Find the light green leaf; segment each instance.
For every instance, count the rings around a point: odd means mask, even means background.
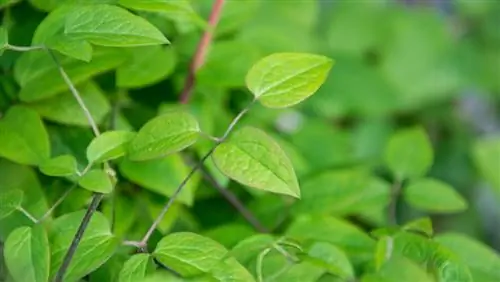
[[[210,282],[214,282],[218,281],[223,282],[255,282],[254,277],[249,273],[247,269],[240,264],[238,262],[236,259],[230,257],[222,260],[212,268],[209,274],[204,281]]]
[[[241,263],[246,265],[253,259],[254,259],[264,250],[272,246],[276,239],[272,236],[268,234],[258,234],[247,238],[241,241],[230,250],[229,254],[237,259]]]
[[[410,282],[435,282],[419,265],[404,257],[400,256],[392,257],[392,258],[384,264],[382,268],[375,274],[370,274],[366,275],[362,278],[361,282],[403,282],[401,281]]]
[[[73,37],[64,33],[64,28],[66,17],[76,7],[69,5],[63,5],[49,13],[37,27],[33,36],[32,45],[44,45],[52,49],[56,50],[65,55],[84,61],[89,62],[92,56],[92,47],[88,42]]]
[[[116,78],[117,86],[125,88],[140,88],[154,84],[168,77],[173,71],[175,67],[177,59],[173,48],[165,48],[162,46],[154,45],[156,46],[135,47],[128,50],[131,53],[130,60],[117,69]]]
[[[376,270],[378,271],[384,264],[387,260],[391,258],[392,254],[393,244],[393,238],[389,236],[381,236],[381,237],[377,242],[375,250],[374,259],[374,265]]]
[[[246,83],[248,88],[253,94],[264,106],[272,108],[282,108],[292,106],[301,102],[316,92],[326,79],[333,64],[332,60],[324,56],[304,53],[277,53],[259,60],[249,71],[246,77]]]
[[[40,171],[45,175],[62,177],[63,176],[69,176],[73,175],[77,173],[77,162],[75,158],[71,155],[61,155],[48,160],[43,163],[39,166]]]
[[[493,136],[489,137],[485,137],[477,140],[473,147],[472,154],[473,160],[479,171],[479,172],[485,180],[489,182],[492,186],[494,188],[500,193],[500,173],[498,173],[498,169],[500,166],[500,136]]]
[[[73,258],[65,275],[64,281],[75,282],[92,272],[102,265],[112,256],[119,244],[119,240],[111,233],[108,221],[100,212],[96,212],[92,217]],[[49,239],[51,247],[51,282],[60,266],[85,214],[85,210],[76,212],[68,213],[58,218],[52,222],[51,228],[49,234]]]
[[[430,238],[433,234],[432,220],[428,217],[424,217],[424,218],[417,219],[405,224],[402,228],[403,228],[403,230],[412,231],[423,232],[421,233],[428,235]]]
[[[49,277],[50,261],[49,241],[45,230],[43,226],[38,225],[32,228],[30,227],[21,227],[11,232],[6,241],[5,240],[4,255],[6,264],[10,274],[16,282],[22,282],[26,281],[35,282],[47,282]]]
[[[73,125],[86,127],[90,127],[88,120],[84,112],[71,92],[67,91],[57,96],[32,103],[27,104],[27,106],[35,110],[44,118],[51,121],[67,125]],[[101,124],[110,111],[111,109],[110,103],[103,92],[96,83],[89,81],[78,86],[77,88],[82,99],[96,123]]]
[[[386,165],[397,179],[402,180],[408,178],[412,178],[424,176],[430,168],[433,162],[433,151],[431,143],[427,134],[422,127],[411,128],[403,129],[395,133],[389,140],[385,150],[385,163]]]
[[[183,111],[175,111],[160,115],[148,121],[139,131],[135,137],[131,142],[128,149],[128,156],[131,160],[140,161],[155,159],[167,156],[180,151],[195,143],[199,137],[200,131],[199,125],[195,117],[188,113]]]
[[[462,234],[454,233],[445,233],[437,236],[436,241],[448,248],[460,257],[470,269],[473,277],[474,281],[489,282],[493,282],[500,281],[500,257],[499,253],[495,251],[485,244],[475,240]]]
[[[220,244],[210,239],[194,233],[184,232],[179,232],[168,235],[161,239],[152,255],[158,260],[186,278],[195,276],[210,272],[221,260],[226,255],[227,250]]]
[[[49,137],[42,121],[37,113],[30,109],[23,106],[13,106],[7,111],[5,115],[0,121],[0,156],[21,164],[30,165],[37,165],[48,159],[50,155],[50,150]]]
[[[238,244],[242,240],[257,233],[255,231],[249,224],[241,223],[237,223],[235,222],[217,226],[209,229],[205,231],[200,234],[218,242],[227,248],[231,248]]]
[[[121,271],[119,275],[118,282],[135,282],[145,278],[149,269],[153,266],[153,262],[152,257],[148,254],[136,254],[131,257],[125,262]]]
[[[269,279],[270,281],[277,282],[287,282],[291,281],[298,282],[307,281],[311,282],[316,281],[326,272],[324,268],[315,265],[307,261],[306,261],[291,265],[289,269],[283,272],[279,270],[275,271],[272,275],[267,275],[263,278],[267,278],[276,277],[273,279]],[[268,263],[265,260],[264,265]]]
[[[7,46],[8,42],[8,32],[6,28],[1,26],[0,27],[0,56],[2,55],[5,47]]]
[[[204,20],[199,17],[195,12],[188,1],[184,0],[178,0],[174,1],[166,0],[119,0],[119,4],[130,9],[142,11],[155,12],[165,14],[169,18],[174,20],[177,19],[187,19],[199,25],[204,26],[205,24]]]
[[[85,189],[94,192],[108,194],[106,193],[111,193],[113,189],[113,185],[111,180],[109,176],[103,170],[99,169],[93,169],[89,171],[79,179],[78,184]]]
[[[409,204],[415,208],[431,212],[440,213],[453,213],[463,211],[467,209],[468,205],[465,199],[449,185],[439,180],[428,178],[412,181],[403,191],[405,199]]]
[[[98,45],[114,47],[131,46],[140,46],[164,44],[169,42],[160,31],[146,20],[129,12],[125,9],[115,6],[104,4],[97,4],[95,5],[87,5],[81,6],[74,10],[67,16],[65,28],[65,33],[88,41],[93,44]]]
[[[352,266],[348,258],[344,252],[336,246],[329,243],[323,242],[317,242],[308,247],[307,255],[304,259],[309,262],[319,267],[325,268],[331,273],[336,275],[344,279],[354,278],[354,271]]]
[[[0,193],[0,219],[6,218],[18,208],[22,206],[21,205],[23,200],[23,191],[18,189],[12,189],[12,190]]]
[[[94,138],[87,148],[86,152],[89,163],[96,163],[103,162],[118,158],[125,155],[126,151],[126,147],[135,135],[135,132],[123,131],[108,131]]]
[[[22,101],[27,102],[37,101],[52,97],[68,90],[68,86],[61,76],[57,67],[50,57],[46,52],[26,52],[16,62],[14,72],[16,79],[22,87],[19,96]],[[77,85],[89,79],[94,76],[110,70],[122,64],[127,59],[123,52],[116,48],[111,49],[105,48],[95,49],[91,62],[86,63],[68,57],[60,58],[61,64],[73,83]]]
[[[300,188],[291,162],[279,145],[262,130],[251,127],[245,127],[235,132],[226,142],[219,145],[212,155],[214,161],[217,167],[227,176],[245,185],[258,189],[275,193],[293,196],[300,199]]]
[[[164,158],[148,161],[134,162],[125,157],[119,164],[119,169],[123,176],[132,182],[137,184],[144,188],[168,197],[172,196],[177,188],[189,173],[191,168],[185,164],[181,155],[177,154],[173,154]],[[199,182],[200,175],[196,174],[186,185],[177,197],[177,201],[192,206],[194,197],[194,192]]]

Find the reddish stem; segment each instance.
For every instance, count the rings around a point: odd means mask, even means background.
[[[197,47],[196,53],[194,55],[190,65],[189,72],[184,85],[180,98],[180,103],[184,104],[188,104],[195,82],[195,76],[197,71],[203,64],[205,60],[206,55],[209,46],[212,40],[213,34],[219,21],[225,0],[215,0],[214,4],[213,4],[211,13],[209,17],[208,26],[203,35]]]

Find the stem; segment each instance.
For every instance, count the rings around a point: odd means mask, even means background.
[[[43,46],[17,46],[8,44],[3,48],[10,50],[20,52],[26,52],[28,51],[41,50],[46,48]]]
[[[214,188],[225,197],[228,202],[246,219],[246,221],[250,223],[256,231],[263,233],[269,233],[269,230],[260,223],[257,219],[239,200],[231,191],[222,187],[213,176],[209,173],[205,167],[201,169],[204,179]]]
[[[195,77],[197,71],[203,64],[205,60],[206,54],[209,46],[212,40],[213,34],[219,21],[225,1],[226,0],[215,0],[214,4],[213,4],[211,13],[209,17],[208,27],[205,31],[198,45],[195,53],[191,62],[188,74],[180,98],[180,103],[184,104],[188,103],[193,89],[194,87],[196,78]]]
[[[78,91],[63,68],[59,61],[53,52],[49,49],[47,49],[54,62],[55,62],[62,77],[69,88],[74,97],[77,101],[80,107],[83,111],[93,131],[95,136],[99,136],[100,134],[97,124],[93,118],[91,114],[80,95]]]
[[[148,241],[151,236],[167,212],[182,190],[187,183],[196,172],[202,167],[204,163],[212,154],[219,145],[225,141],[234,128],[237,123],[249,110],[255,101],[254,100],[236,116],[230,124],[228,128],[219,142],[214,145],[200,160],[192,169],[186,177],[181,183],[169,200],[162,209],[160,213],[155,220],[142,239],[139,244],[141,245],[143,250],[145,249]]]
[[[67,197],[72,191],[76,188],[77,184],[74,184],[71,188],[66,190],[63,194],[54,204],[37,222],[38,223],[43,222],[49,215],[53,213],[53,212]]]
[[[262,270],[263,266],[263,262],[264,258],[271,250],[271,248],[267,248],[259,254],[257,259],[256,266],[257,281],[260,282],[264,282]]]
[[[104,195],[96,192],[93,196],[91,203],[77,231],[65,256],[61,266],[58,271],[55,278],[54,282],[63,282],[64,275],[69,266],[72,259],[76,251],[78,245],[83,236],[86,229],[90,221],[93,214],[97,209]]]
[[[394,183],[391,189],[391,200],[389,204],[388,211],[388,220],[391,225],[397,225],[397,203],[401,189],[402,180],[397,179]]]
[[[34,223],[36,224],[38,221],[33,215],[23,208],[24,207],[19,206],[18,208],[17,206],[17,210],[24,214],[24,215]]]

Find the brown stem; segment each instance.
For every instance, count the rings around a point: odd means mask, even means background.
[[[399,196],[401,189],[402,182],[400,180],[396,180],[393,185],[391,189],[391,200],[389,204],[388,211],[388,219],[390,224],[393,225],[397,225],[397,204]]]
[[[189,102],[196,78],[195,78],[197,70],[202,66],[205,60],[207,51],[210,44],[212,40],[213,34],[219,21],[225,0],[215,0],[214,4],[213,4],[211,13],[209,17],[208,27],[203,34],[201,39],[198,45],[195,53],[191,62],[188,74],[180,98],[180,104],[186,104]]]

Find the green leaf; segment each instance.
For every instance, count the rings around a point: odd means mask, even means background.
[[[62,177],[63,176],[70,176],[75,174],[78,172],[77,167],[77,162],[75,158],[71,155],[61,155],[48,160],[41,164],[39,168],[42,173],[46,175]]]
[[[4,49],[8,44],[8,31],[5,27],[1,26],[0,27],[0,57],[3,53]]]
[[[95,5],[84,5],[74,10],[67,16],[65,28],[65,33],[88,41],[93,44],[98,45],[114,47],[133,46],[143,46],[169,43],[162,33],[146,20],[129,12],[125,9],[115,6],[103,4],[97,4]]]
[[[460,257],[470,269],[473,277],[474,281],[489,282],[500,281],[500,254],[483,243],[475,240],[462,234],[454,233],[444,233],[435,237],[436,241],[448,248]]]
[[[158,260],[186,278],[195,276],[207,273],[220,262],[222,258],[226,255],[227,251],[222,245],[210,239],[194,233],[184,232],[178,232],[163,237],[157,245],[153,255]]]
[[[150,161],[134,162],[129,160],[128,158],[124,158],[119,165],[119,170],[124,177],[140,186],[164,196],[171,197],[182,182],[191,170],[191,168],[185,164],[181,155],[177,154],[173,154],[164,158]],[[201,175],[196,174],[186,185],[182,190],[177,198],[178,202],[188,205],[193,205],[194,193]]]
[[[27,106],[35,110],[45,119],[55,122],[67,125],[73,125],[86,127],[90,127],[88,120],[84,112],[71,92],[67,91],[57,96],[32,103],[27,104]],[[80,85],[77,88],[82,99],[96,123],[101,124],[110,111],[111,109],[110,103],[103,92],[96,83],[90,81]]]
[[[0,121],[0,156],[21,164],[30,165],[37,165],[48,159],[50,155],[50,147],[48,134],[42,121],[37,113],[30,109],[23,106],[14,106],[9,108],[6,114]]]
[[[258,234],[247,238],[241,241],[230,250],[229,254],[237,259],[241,263],[246,265],[248,263],[253,259],[254,259],[264,250],[272,246],[276,239],[272,236],[268,234]]]
[[[377,242],[375,250],[374,259],[374,265],[376,270],[378,271],[384,264],[387,260],[391,258],[392,254],[393,242],[393,238],[389,236],[381,236],[381,237]]]
[[[46,46],[59,52],[64,55],[86,62],[90,62],[92,55],[93,50],[91,45],[87,42],[79,39],[73,38],[69,38],[62,35],[58,35],[60,36],[55,36],[46,41]]]
[[[254,277],[250,274],[246,268],[239,264],[237,260],[233,258],[227,258],[222,260],[212,268],[209,275],[207,275],[206,280],[213,282],[217,281],[224,282],[255,282]]]
[[[258,189],[275,193],[293,196],[300,199],[300,188],[291,162],[277,143],[262,130],[251,127],[245,127],[233,133],[229,140],[219,145],[212,155],[214,161],[217,167],[227,176],[245,185]]]
[[[420,267],[415,263],[408,259],[400,256],[393,257],[384,264],[382,268],[375,274],[368,274],[362,278],[361,282],[403,282],[401,281],[410,282],[434,282],[434,280],[427,274],[425,270]]]
[[[23,200],[23,191],[18,189],[12,189],[12,190],[0,193],[0,219],[6,218],[18,208],[22,206],[21,205]]]
[[[131,160],[140,161],[155,159],[167,156],[180,151],[195,143],[199,137],[200,131],[199,125],[195,117],[188,113],[183,111],[175,111],[160,115],[148,121],[139,131],[135,137],[130,143],[128,150],[128,156]]]
[[[385,150],[385,163],[395,177],[399,180],[424,176],[430,168],[433,162],[433,151],[431,143],[427,134],[422,127],[411,128],[403,129],[395,133],[389,140]]]
[[[108,131],[94,138],[87,148],[86,152],[89,163],[96,163],[103,162],[118,158],[124,156],[126,152],[126,147],[135,135],[135,132],[123,131]]]
[[[420,232],[430,237],[433,235],[433,231],[432,222],[430,218],[429,217],[425,217],[423,218],[417,219],[405,224],[403,227],[403,230],[414,231]]]
[[[468,205],[465,199],[449,185],[439,180],[428,178],[412,181],[403,191],[405,199],[409,204],[415,208],[431,212],[440,213],[454,213],[463,211],[467,209]]]
[[[153,264],[152,257],[148,254],[137,254],[129,258],[125,263],[119,275],[118,282],[135,282],[145,278],[148,270],[152,268]]]
[[[64,277],[64,281],[72,282],[77,281],[95,270],[107,261],[113,254],[120,243],[115,236],[111,233],[108,221],[100,212],[96,212],[92,217],[84,234],[78,246],[75,254]],[[66,214],[53,221],[51,227],[49,234],[49,239],[51,247],[51,282],[54,277],[61,264],[83,218],[86,211],[84,210]]]
[[[19,94],[20,99],[25,102],[33,102],[49,98],[68,90],[68,86],[62,78],[56,65],[46,52],[26,52],[16,62],[14,69],[14,75],[21,86],[21,90]],[[91,61],[87,63],[70,58],[60,58],[60,63],[70,78],[74,85],[78,85],[92,77],[110,70],[122,64],[126,59],[124,53],[118,49],[101,48],[95,50]]]
[[[498,169],[500,166],[500,136],[492,136],[490,137],[485,137],[477,140],[473,147],[472,155],[474,162],[482,177],[491,184],[494,189],[500,194],[500,174],[498,173]]]
[[[14,279],[14,281],[23,282],[23,281],[38,282],[47,282],[49,277],[50,261],[49,241],[45,230],[43,226],[39,225],[32,228],[30,227],[21,227],[11,232],[5,243],[4,252],[5,262],[10,274]]]
[[[171,0],[119,0],[119,4],[130,9],[142,11],[155,12],[165,14],[168,18],[175,19],[187,19],[192,21],[197,24],[204,26],[205,22],[197,15],[191,6],[189,1],[183,0],[169,1]]]
[[[348,258],[344,252],[336,246],[329,243],[323,242],[317,242],[308,247],[306,260],[315,265],[327,269],[331,273],[336,275],[344,279],[354,278],[354,271],[352,266]]]
[[[112,192],[113,188],[112,182],[109,176],[103,170],[99,169],[93,169],[89,171],[79,179],[78,184],[85,189],[94,192],[107,194]]]
[[[249,71],[246,77],[246,83],[248,88],[253,94],[264,106],[272,108],[282,108],[292,106],[301,102],[316,92],[324,82],[330,71],[333,65],[333,61],[326,57],[318,55],[303,53],[277,53],[259,60]]]
[[[173,48],[165,48],[162,46],[154,45],[156,46],[135,47],[128,50],[131,53],[130,60],[118,68],[116,74],[116,82],[118,87],[127,88],[140,88],[154,84],[168,77],[173,71],[175,67],[177,59]]]

